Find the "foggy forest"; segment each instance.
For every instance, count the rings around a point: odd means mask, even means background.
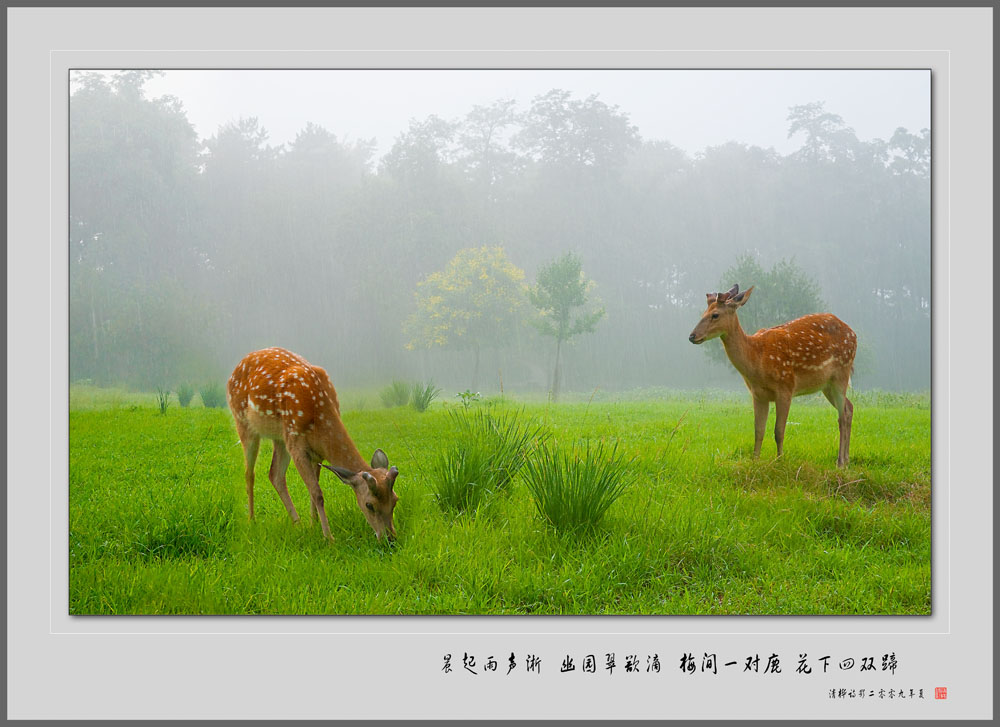
[[[859,342],[853,385],[859,389],[926,390],[930,385],[930,132],[899,127],[887,140],[860,141],[846,121],[820,99],[788,108],[787,133],[801,145],[788,155],[735,140],[690,154],[633,126],[627,109],[555,88],[523,105],[502,97],[459,118],[416,117],[380,159],[371,140],[343,141],[335,130],[307,123],[291,144],[273,145],[256,117],[232,119],[208,139],[199,138],[176,97],[148,98],[143,87],[153,72],[133,71],[109,76],[81,73],[70,98],[70,380],[147,389],[223,380],[246,352],[270,346],[287,347],[328,370],[337,387],[375,387],[395,379],[430,380],[452,391],[550,392],[559,350],[559,385],[568,392],[744,387],[716,342],[698,348],[687,341],[711,291],[756,287],[740,319],[748,333],[812,312],[832,312],[856,330]],[[578,303],[562,330],[543,317],[542,277],[561,261],[578,264]]]

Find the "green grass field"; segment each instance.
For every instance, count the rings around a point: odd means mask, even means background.
[[[783,459],[775,461],[772,411],[762,457],[752,461],[753,415],[748,394],[654,391],[567,397],[567,402],[505,401],[497,406],[523,408],[526,420],[544,426],[559,445],[605,440],[633,459],[624,495],[613,504],[596,532],[570,535],[553,530],[538,514],[526,485],[520,479],[473,511],[457,515],[438,507],[430,479],[434,455],[447,444],[455,401],[434,403],[427,412],[382,408],[373,395],[342,393],[345,424],[366,459],[380,446],[399,469],[396,543],[377,542],[347,487],[327,472],[321,476],[334,543],[327,542],[309,519],[308,493],[292,465],[287,484],[303,522],[293,525],[267,477],[271,445],[263,443],[257,466],[256,521],[248,522],[241,449],[228,410],[172,405],[161,416],[154,395],[72,386],[70,394],[70,614],[929,614],[931,601],[930,462],[930,411],[928,395],[852,393],[855,405],[850,468],[836,470],[837,412],[819,397],[802,397],[792,404]]]

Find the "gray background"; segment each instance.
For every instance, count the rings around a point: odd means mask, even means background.
[[[13,717],[248,717],[747,717],[990,717],[992,713],[992,453],[990,304],[967,308],[965,292],[992,303],[992,9],[400,9],[13,9],[8,10],[9,275],[8,436],[8,716]],[[934,144],[933,617],[740,617],[71,618],[66,615],[67,414],[66,257],[67,68],[86,67],[747,67],[932,68]],[[683,675],[676,667],[683,652],[718,654],[720,662],[776,652],[783,659],[781,675],[731,673]],[[614,651],[619,665],[614,675],[559,674],[561,659]],[[829,688],[925,689],[925,700],[830,700]],[[471,676],[460,669],[463,652],[504,661],[512,650],[519,658],[516,673]],[[843,658],[875,656],[877,671],[819,674],[817,657],[830,653],[832,665]],[[625,654],[659,654],[661,674],[624,674]],[[900,664],[893,677],[880,669],[882,654],[892,652]],[[528,653],[542,657],[541,675],[523,673]],[[798,654],[809,654],[813,675],[795,674]],[[440,671],[445,652],[459,668],[449,675]],[[948,701],[933,700],[935,686],[949,687]]]

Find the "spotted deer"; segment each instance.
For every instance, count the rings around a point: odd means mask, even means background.
[[[274,440],[269,478],[293,521],[298,523],[299,517],[288,493],[286,475],[289,460],[293,461],[309,491],[312,519],[319,518],[324,536],[332,541],[319,478],[321,465],[352,488],[359,507],[378,538],[395,539],[393,511],[398,499],[393,486],[399,472],[381,449],[376,449],[369,466],[359,453],[341,420],[336,392],[325,370],[284,349],[275,347],[248,353],[235,368],[227,383],[227,399],[244,452],[246,488],[250,519],[254,519],[254,469],[261,437]]]
[[[754,457],[759,458],[770,402],[775,402],[776,418],[774,432],[778,457],[782,454],[787,417],[792,397],[821,391],[837,410],[840,440],[837,466],[844,467],[848,464],[853,405],[846,395],[857,346],[857,337],[851,328],[832,314],[813,314],[749,335],[743,332],[736,312],[750,297],[753,287],[741,292],[737,284],[725,293],[707,293],[708,307],[688,339],[696,345],[719,336],[730,361],[742,376],[752,395],[754,409],[755,431]]]

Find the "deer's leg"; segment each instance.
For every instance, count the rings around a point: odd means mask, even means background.
[[[753,396],[755,438],[753,458],[759,458],[764,437],[769,408],[769,403],[765,398]]]
[[[324,505],[323,494],[319,484],[318,473],[319,469],[311,459],[304,447],[290,447],[289,450],[294,463],[309,491],[312,503],[311,507],[318,513],[324,537],[332,541],[333,537],[330,530]]]
[[[776,396],[775,403],[776,418],[774,430],[774,435],[777,448],[777,456],[781,457],[783,450],[783,444],[787,419],[790,407],[792,395],[784,393],[780,393]]]
[[[825,388],[823,392],[827,399],[838,410],[839,445],[837,466],[842,468],[848,464],[849,456],[849,448],[851,425],[853,417],[853,405],[846,396],[846,387],[841,388],[838,384],[832,383]]]
[[[845,467],[849,464],[849,451],[852,421],[853,419],[853,404],[845,395],[844,400],[844,407],[838,418],[838,422],[840,429],[840,448],[838,460],[838,466]]]
[[[310,496],[310,510],[311,520],[314,524],[318,517],[318,514],[314,500]],[[321,468],[318,463],[314,465],[315,474],[318,482],[319,480]]]
[[[258,455],[260,439],[259,436],[252,434],[245,428],[241,427],[237,423],[237,431],[240,438],[244,453],[245,463],[245,483],[248,500],[248,515],[250,520],[254,520],[254,471],[256,460]]]
[[[285,444],[280,440],[274,440],[273,454],[269,472],[269,478],[294,523],[299,522],[299,517],[290,497],[287,486],[286,477],[290,456]]]

